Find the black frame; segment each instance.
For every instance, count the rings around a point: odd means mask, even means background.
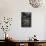
[[[31,27],[31,12],[21,12],[21,27]]]

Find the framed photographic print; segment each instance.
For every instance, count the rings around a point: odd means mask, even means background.
[[[31,12],[21,12],[21,27],[31,27]]]

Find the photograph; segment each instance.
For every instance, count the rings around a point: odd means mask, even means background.
[[[24,27],[31,27],[31,12],[21,12],[21,26]]]

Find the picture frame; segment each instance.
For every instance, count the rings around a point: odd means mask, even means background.
[[[31,12],[21,12],[21,27],[31,27]]]

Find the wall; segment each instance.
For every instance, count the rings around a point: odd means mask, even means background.
[[[0,0],[0,17],[6,16],[7,17],[13,17],[13,20],[12,25],[10,31],[7,32],[11,34],[9,35],[11,35],[18,40],[26,40],[30,38],[28,37],[32,37],[35,33],[36,34],[38,39],[40,40],[44,40],[45,38],[45,33],[44,35],[45,31],[45,27],[44,29],[45,25],[45,21],[46,9],[44,8],[32,8],[30,5],[28,0]],[[32,14],[32,27],[28,28],[22,28],[21,25],[21,12],[31,12]],[[1,36],[0,37],[1,40],[2,38],[5,39]],[[1,33],[3,32],[1,31],[0,35],[2,35]]]
[[[44,37],[46,40],[46,16],[45,14],[45,19],[44,30]]]

